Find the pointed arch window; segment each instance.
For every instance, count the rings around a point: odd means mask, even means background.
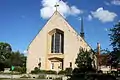
[[[56,30],[52,35],[51,38],[51,53],[63,53],[64,43],[64,34]]]

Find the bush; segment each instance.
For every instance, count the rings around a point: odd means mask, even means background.
[[[21,71],[19,72],[23,73],[26,73],[26,67],[21,67]]]
[[[4,71],[4,64],[0,62],[0,71]]]
[[[65,73],[66,76],[70,76],[72,73],[72,68],[66,68]]]
[[[58,74],[60,74],[64,75],[66,72],[63,70],[59,71]]]
[[[33,74],[57,74],[57,72],[56,71],[48,70],[40,70],[39,68],[35,67],[33,71],[30,72]]]
[[[111,75],[116,76],[118,75],[117,71],[111,71]]]
[[[99,73],[89,74],[82,73],[80,74],[81,73],[73,75],[67,80],[116,80],[116,78],[114,76],[105,74],[97,74]]]
[[[97,75],[97,79],[100,80],[116,80],[116,78],[114,76],[105,74],[101,74],[103,75]]]
[[[40,73],[40,69],[37,67],[35,67],[34,70],[31,71],[32,74],[36,74]]]
[[[45,72],[48,74],[57,74],[57,72],[55,71],[49,70]]]
[[[79,73],[82,73],[80,69],[79,68],[75,68],[72,72],[73,75],[75,75]]]
[[[15,66],[14,72],[15,71],[16,71],[20,73],[26,73],[26,67]]]

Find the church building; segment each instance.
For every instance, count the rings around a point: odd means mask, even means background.
[[[79,49],[82,48],[86,50],[91,50],[91,48],[84,39],[83,24],[82,19],[81,22],[81,34],[77,33],[68,23],[61,14],[57,11],[55,11],[51,18],[48,21],[45,25],[36,36],[32,41],[29,46],[28,48],[27,65],[27,73],[30,73],[35,67],[39,67],[42,70],[50,70],[57,71],[57,72],[61,70],[65,70],[67,68],[72,67],[70,68],[75,68],[76,66],[75,61],[77,57],[78,52],[79,54]]]

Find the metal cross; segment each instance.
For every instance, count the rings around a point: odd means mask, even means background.
[[[56,7],[56,11],[57,11],[57,7],[60,6],[56,3],[57,4],[53,7]]]

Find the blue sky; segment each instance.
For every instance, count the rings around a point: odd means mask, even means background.
[[[17,51],[18,50],[22,52],[25,52],[28,46],[33,39],[40,30],[45,24],[46,22],[53,13],[55,10],[55,6],[54,8],[55,3],[59,4],[58,10],[65,18],[74,29],[79,33],[80,31],[80,21],[81,15],[84,19],[84,24],[85,38],[88,43],[93,49],[96,48],[96,45],[98,41],[101,45],[102,49],[106,49],[107,48],[111,50],[110,41],[108,34],[109,34],[109,29],[112,28],[115,23],[120,20],[120,0],[62,0],[64,1],[60,0],[0,0],[0,42],[6,42],[10,44],[11,44],[13,51]]]

